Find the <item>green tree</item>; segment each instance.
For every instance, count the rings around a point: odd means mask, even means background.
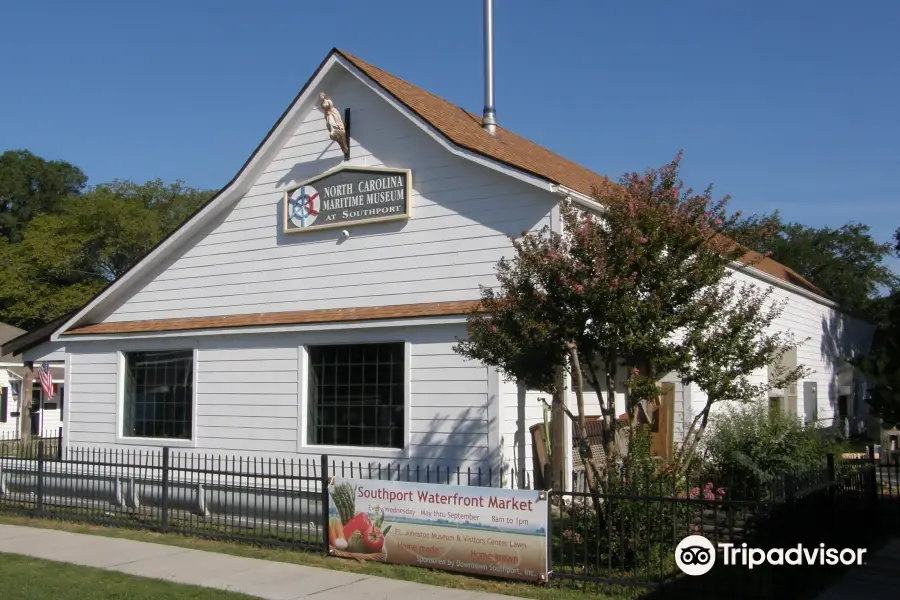
[[[659,170],[623,176],[620,186],[596,191],[595,198],[605,209],[599,218],[565,203],[560,206],[563,234],[544,229],[514,241],[515,258],[500,261],[497,268],[498,288],[482,288],[482,309],[468,318],[468,339],[458,342],[456,352],[497,368],[506,378],[552,395],[554,417],[563,412],[573,423],[574,440],[585,465],[589,485],[596,490],[616,458],[627,451],[628,441],[642,414],[649,414],[660,396],[659,377],[673,371],[707,391],[711,402],[749,399],[767,386],[751,385],[748,375],[757,368],[772,364],[793,342],[787,335],[766,331],[781,308],[767,304],[768,294],[749,285],[741,286],[731,280],[728,265],[745,255],[744,250],[718,233],[736,220],[726,216],[727,198],[715,202],[709,189],[697,195],[678,179],[679,158]],[[600,401],[601,429],[607,464],[595,462],[585,434],[585,380],[594,388]],[[564,405],[560,372],[569,372],[578,405],[575,413]],[[613,392],[624,388],[629,429],[620,428]]]
[[[869,397],[868,402],[872,410],[873,414],[881,418],[887,428],[900,427],[900,340],[895,336],[886,340],[875,349],[867,356],[855,361],[855,365],[867,379],[869,386]]]
[[[87,177],[80,169],[65,161],[48,161],[26,150],[9,150],[0,155],[0,236],[15,243],[20,241],[29,222],[38,215],[54,212],[67,197],[81,193],[87,181]]]
[[[882,419],[888,427],[900,426],[900,291],[896,291],[882,301],[883,317],[868,355],[853,362],[869,382],[869,403],[874,414]],[[900,227],[895,233],[895,253],[900,257]]]
[[[143,184],[121,181],[99,185],[64,201],[57,212],[36,217],[28,225],[21,243],[16,244],[0,241],[0,298],[4,300],[0,319],[26,329],[34,328],[79,307],[121,275],[185,220],[211,196],[211,192],[186,187],[181,181],[168,185],[157,179]]]
[[[791,268],[827,294],[846,309],[878,318],[879,313],[878,302],[885,290],[893,291],[900,286],[900,279],[885,262],[893,250],[891,243],[879,243],[872,238],[868,225],[850,222],[838,228],[824,227],[819,228],[806,226],[795,222],[784,222],[776,211],[769,215],[757,215],[737,220],[728,227],[726,233],[739,242],[764,254],[768,253],[773,259]]]

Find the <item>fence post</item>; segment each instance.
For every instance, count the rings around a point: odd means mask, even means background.
[[[544,491],[547,503],[547,529],[545,534],[546,552],[546,562],[547,576],[546,580],[542,577],[541,579],[543,583],[548,583],[553,571],[553,545],[554,533],[553,522],[552,491]],[[561,516],[564,500],[564,496],[560,494],[559,499]]]
[[[43,512],[44,480],[44,440],[39,438],[37,447],[38,451],[37,496],[36,509],[38,516],[42,516]]]
[[[161,530],[165,533],[168,527],[168,504],[169,472],[170,447],[163,447],[162,451],[161,496]]]
[[[879,462],[875,455],[875,444],[870,444],[867,450],[871,462],[869,475],[866,481],[869,491],[868,497],[870,514],[875,516],[876,520],[881,518],[878,502],[880,490],[879,491],[878,476]]]
[[[836,529],[844,524],[841,519],[841,509],[843,505],[843,498],[838,489],[835,466],[835,457],[833,453],[829,453],[826,457],[827,462],[828,480],[829,485],[826,491],[825,497],[827,502],[827,508],[830,519],[829,529],[833,536]]]
[[[330,555],[329,522],[330,499],[328,490],[329,484],[328,455],[324,453],[321,457],[321,498],[320,502],[321,506],[321,522],[323,550],[326,556]]]
[[[58,428],[57,443],[57,460],[61,461],[64,459],[63,452],[63,427]]]

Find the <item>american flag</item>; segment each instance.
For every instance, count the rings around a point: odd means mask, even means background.
[[[43,361],[41,365],[39,373],[40,383],[42,391],[48,399],[53,397],[54,393],[54,386],[52,382],[52,377],[49,362]]]

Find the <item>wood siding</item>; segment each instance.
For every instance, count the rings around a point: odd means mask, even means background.
[[[332,75],[324,86],[340,108],[352,108],[351,164],[370,167],[383,166],[412,169],[412,218],[408,220],[346,227],[353,235],[343,241],[338,229],[289,235],[281,232],[283,188],[340,165],[340,150],[327,137],[321,112],[314,108],[252,188],[230,212],[209,227],[103,320],[111,322],[166,318],[201,317],[268,312],[359,307],[478,299],[480,284],[490,285],[495,282],[494,268],[499,258],[512,252],[509,237],[548,225],[554,199],[549,193],[452,155],[350,74]]]
[[[820,425],[828,426],[836,424],[839,377],[843,359],[868,350],[874,330],[873,326],[861,320],[799,294],[774,286],[773,302],[786,302],[782,315],[772,325],[773,331],[790,331],[801,344],[797,350],[797,364],[806,366],[814,372],[797,383],[797,415],[802,415],[804,405],[803,382],[813,382],[817,383],[817,412]],[[691,415],[702,409],[706,401],[706,395],[692,384],[690,410],[685,413],[684,422],[689,423]],[[765,288],[773,286],[738,270],[733,276],[740,282],[749,282]],[[760,382],[765,381],[766,373],[761,371],[756,376]]]
[[[543,406],[538,398],[545,398],[548,402],[552,399],[549,394],[527,389],[517,383],[503,380],[501,375],[500,387],[501,415],[501,444],[505,475],[505,479],[513,484],[513,487],[533,489],[533,445],[530,430],[532,426],[543,422]]]
[[[198,349],[196,400],[197,438],[196,451],[223,455],[318,456],[323,452],[314,446],[300,447],[301,428],[306,426],[301,406],[299,346],[328,343],[357,343],[406,340],[411,346],[409,373],[410,411],[406,418],[410,442],[409,459],[373,459],[384,464],[415,463],[434,466],[485,466],[489,463],[488,368],[465,360],[451,350],[457,336],[465,334],[462,326],[444,326],[399,330],[381,329],[290,334],[117,341],[80,343],[71,350],[70,426],[68,443],[72,447],[116,445],[118,351],[149,350],[169,348]],[[363,456],[331,454],[333,459],[372,462]]]

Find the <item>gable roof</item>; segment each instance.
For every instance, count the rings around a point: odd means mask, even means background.
[[[161,241],[116,281],[100,292],[82,307],[40,329],[19,337],[6,344],[20,352],[44,342],[52,336],[77,325],[95,304],[123,285],[153,258],[159,255],[179,235],[199,221],[201,216],[229,197],[241,193],[240,183],[254,167],[258,166],[275,138],[285,133],[293,113],[305,95],[338,58],[354,69],[436,132],[450,144],[488,159],[488,164],[504,165],[589,198],[593,197],[595,189],[612,191],[619,187],[609,179],[499,126],[493,136],[482,128],[480,117],[399,78],[344,51],[334,48],[325,58],[232,180],[227,184],[180,226]],[[742,260],[760,271],[781,281],[789,283],[830,302],[824,293],[791,269],[755,252],[748,252]]]
[[[0,345],[4,345],[8,342],[21,336],[26,333],[24,330],[5,323],[0,322]],[[0,362],[6,363],[15,362],[21,362],[19,357],[15,356],[13,352],[7,352],[4,346],[0,351],[3,354],[0,357]]]
[[[54,331],[60,327],[70,318],[74,316],[75,310],[62,316],[39,328],[26,333],[22,330],[18,329],[20,333],[15,337],[2,341],[2,348],[0,351],[5,355],[1,360],[5,360],[9,356],[15,356],[13,362],[21,362],[21,353],[48,340]]]
[[[454,144],[486,157],[571,189],[588,197],[592,196],[594,187],[602,189],[616,186],[605,176],[599,175],[528,140],[498,125],[494,136],[483,130],[481,118],[356,57],[340,50],[335,51],[342,56],[401,103],[433,127]]]
[[[594,196],[595,189],[610,190],[616,186],[608,177],[600,175],[497,125],[495,136],[488,134],[482,127],[481,118],[356,57],[340,50],[334,50],[342,56],[401,103],[427,122],[456,145],[537,176],[590,197]],[[750,251],[740,260],[763,272],[827,299],[825,293],[791,269],[757,252]]]

